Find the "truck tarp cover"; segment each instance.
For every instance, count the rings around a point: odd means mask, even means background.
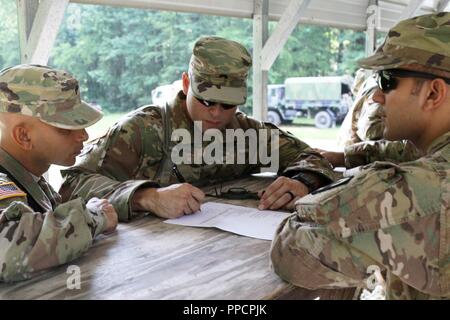
[[[285,93],[286,99],[305,100],[341,100],[341,77],[295,77],[286,79],[285,84],[286,91]]]

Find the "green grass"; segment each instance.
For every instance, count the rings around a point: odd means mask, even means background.
[[[292,125],[283,125],[279,127],[282,129],[290,132],[301,140],[306,139],[332,140],[336,139],[340,127],[331,128],[327,129],[319,129],[315,128],[313,119],[297,118]],[[106,115],[97,123],[93,126],[88,128],[87,130],[90,136],[90,139],[94,139],[106,133],[109,128],[114,124],[122,117],[127,113],[113,113]]]
[[[318,129],[313,126],[306,126],[294,124],[292,125],[283,125],[279,127],[283,130],[288,131],[298,138],[302,140],[306,139],[325,140],[335,140],[338,135],[339,127],[326,129]]]
[[[297,125],[314,126],[314,119],[310,118],[302,118],[298,117],[294,119],[293,124]]]
[[[300,118],[296,118],[293,123],[294,124],[288,125],[281,125],[280,128],[290,132],[297,137],[302,140],[306,139],[307,140],[311,139],[318,140],[335,140],[339,132],[340,126],[337,126],[333,128],[323,129],[319,129],[314,126],[314,119]]]

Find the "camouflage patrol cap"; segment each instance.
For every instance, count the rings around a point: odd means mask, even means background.
[[[403,65],[412,64],[418,64],[427,67],[432,67],[446,71],[450,71],[450,12],[440,12],[442,13],[424,15],[402,21],[390,29],[383,43],[372,56],[362,59],[358,61],[359,65],[364,68],[375,69],[379,70],[397,68]]]
[[[194,46],[189,66],[189,74],[191,86],[194,96],[204,100],[234,105],[240,105],[246,102],[247,88],[246,82],[248,73],[252,63],[252,59],[246,48],[237,42],[214,36],[207,36],[197,40]]]
[[[4,112],[15,113],[39,118],[43,122],[59,128],[75,130],[85,128],[95,123],[102,118],[102,113],[94,107],[81,100],[78,81],[71,75],[65,71],[53,69],[46,66],[24,64],[0,70],[0,112]]]

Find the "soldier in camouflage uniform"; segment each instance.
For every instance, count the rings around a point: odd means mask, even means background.
[[[355,81],[352,90],[354,94],[355,98],[354,102],[347,115],[341,127],[341,142],[345,147],[362,141],[373,140],[378,140],[383,138],[384,124],[383,119],[384,115],[382,110],[382,106],[372,100],[373,93],[376,91],[377,85],[369,70],[359,69],[355,77]]]
[[[279,130],[274,125],[257,121],[236,110],[238,105],[245,103],[247,94],[246,79],[252,62],[248,52],[240,43],[217,37],[204,37],[195,42],[189,66],[189,71],[182,76],[183,90],[178,93],[172,103],[166,107],[144,106],[130,113],[112,127],[106,135],[87,147],[84,154],[75,166],[63,172],[64,182],[60,190],[65,200],[80,196],[86,199],[94,196],[107,198],[117,210],[121,221],[126,221],[142,212],[150,212],[157,216],[173,218],[198,211],[205,194],[197,187],[217,182],[233,179],[258,172],[263,166],[259,160],[256,164],[246,164],[227,163],[224,156],[223,163],[179,164],[177,173],[170,162],[172,146],[171,135],[174,130],[183,129],[194,137],[194,121],[201,121],[202,130],[213,129],[224,131],[228,129],[241,130],[255,129]],[[279,131],[279,174],[283,175],[267,188],[261,198],[260,209],[292,207],[295,199],[333,180],[334,176],[330,164],[306,144],[287,132]],[[248,140],[244,151],[234,146],[235,152],[244,152],[249,160],[249,145]],[[192,153],[198,152],[198,148],[192,143]],[[210,142],[203,142],[203,150]]]
[[[388,141],[384,139],[384,131],[385,127],[384,122],[385,115],[382,106],[378,103],[372,100],[378,86],[373,76],[368,76],[364,69],[359,69],[355,81],[355,93],[356,97],[352,107],[347,115],[341,128],[341,134],[337,140],[344,144],[344,152],[334,152],[322,150],[318,150],[320,154],[327,158],[334,167],[344,167],[348,169],[378,161],[390,161],[398,163],[418,159],[422,154],[411,141],[406,140],[398,141]]]
[[[117,224],[117,215],[114,209],[106,200],[91,199],[86,206],[80,198],[61,204],[61,198],[42,177],[51,164],[70,166],[74,164],[76,155],[80,153],[84,142],[88,137],[85,128],[98,121],[102,116],[101,112],[80,100],[78,81],[64,71],[36,65],[20,65],[0,71],[0,262],[0,281],[8,282],[27,279],[42,270],[71,261],[84,253],[92,244],[93,239],[101,233],[113,231]]]
[[[377,70],[379,88],[372,98],[383,106],[386,116],[386,138],[393,140],[409,139],[426,155],[416,160],[399,164],[388,162],[374,162],[352,178],[345,178],[314,192],[296,202],[296,213],[282,222],[277,231],[271,247],[271,259],[274,270],[282,278],[296,285],[310,289],[366,286],[372,272],[379,268],[386,279],[386,296],[390,299],[429,299],[450,298],[450,235],[449,231],[450,201],[450,13],[438,13],[405,20],[399,23],[390,30],[383,45],[371,57],[358,61],[362,67]]]

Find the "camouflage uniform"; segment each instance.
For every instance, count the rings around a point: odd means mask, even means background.
[[[353,168],[372,163],[376,161],[387,161],[397,163],[412,161],[418,159],[422,154],[413,143],[407,140],[398,141],[379,140],[375,141],[369,141],[356,143],[345,148],[345,168]]]
[[[357,91],[357,95],[351,109],[347,115],[350,127],[341,139],[345,139],[344,144],[344,149],[345,167],[350,168],[371,163],[375,161],[390,161],[398,163],[416,160],[421,156],[421,152],[409,141],[389,141],[383,140],[384,124],[384,112],[381,104],[372,101],[372,97],[378,87],[374,78],[370,76],[362,83],[362,88]]]
[[[62,172],[65,179],[60,191],[65,200],[80,196],[86,199],[94,196],[107,198],[116,209],[121,221],[126,221],[139,213],[131,211],[130,200],[137,189],[147,187],[155,187],[178,183],[177,179],[164,166],[164,156],[171,153],[165,150],[166,128],[171,136],[172,130],[185,129],[193,136],[194,125],[186,110],[186,97],[181,90],[172,103],[166,108],[154,106],[144,106],[130,113],[112,127],[106,135],[85,148],[85,152],[75,166]],[[246,77],[251,64],[251,57],[242,45],[231,41],[215,37],[201,38],[194,47],[189,70],[193,94],[202,99],[235,105],[244,103],[246,98]],[[334,180],[334,175],[328,162],[305,144],[287,132],[280,131],[279,142],[279,173],[290,177],[295,176],[298,180],[317,178],[324,183]],[[260,161],[255,164],[226,164],[224,152],[224,164],[182,164],[177,167],[187,182],[199,186],[220,181],[229,180],[260,171],[262,165]],[[257,129],[273,130],[278,128],[271,124],[257,121],[237,111],[232,120],[224,129]],[[249,146],[246,142],[246,150],[238,150],[234,143],[235,158],[237,152],[245,152],[245,159],[249,159]],[[192,142],[191,149],[195,154],[195,146]],[[169,118],[163,126],[165,114]],[[204,141],[203,150],[210,143]]]
[[[383,115],[383,108],[377,103],[371,101],[371,97],[378,87],[372,76],[368,76],[361,84],[356,83],[354,90],[355,100],[347,115],[341,128],[343,132],[341,139],[344,146],[347,146],[364,141],[371,140],[377,140],[382,139],[384,130]],[[360,70],[357,76],[360,77],[367,75]],[[355,82],[361,82],[361,79],[356,79]]]
[[[369,77],[366,81],[362,91],[358,97],[356,102],[352,119],[352,130],[356,133],[353,142],[356,143],[361,141],[376,140],[383,138],[384,124],[383,119],[384,113],[381,105],[370,100],[377,88],[373,78]]]
[[[282,278],[296,285],[312,289],[320,288],[365,287],[371,268],[377,265],[387,276],[387,299],[427,299],[450,298],[450,252],[449,241],[450,197],[449,193],[450,179],[450,131],[433,140],[426,155],[419,159],[398,165],[390,162],[377,162],[365,167],[363,171],[355,176],[342,179],[299,200],[296,204],[296,213],[281,223],[272,244],[271,257],[273,268]],[[383,46],[371,57],[359,61],[364,68],[389,69],[412,63],[450,71],[450,13],[431,14],[403,21],[390,30]]]
[[[91,144],[86,146],[75,167],[62,171],[65,180],[60,190],[61,195],[66,199],[80,196],[86,199],[93,197],[107,198],[116,209],[119,215],[119,220],[126,221],[136,215],[130,208],[130,200],[136,190],[145,187],[156,187],[178,183],[176,176],[170,175],[166,181],[162,181],[162,168],[164,152],[164,132],[161,113],[162,108],[155,106],[144,106],[130,113],[110,129],[106,136]],[[325,180],[330,181],[334,179],[333,173],[327,162],[302,142],[289,133],[280,131],[279,145],[280,173],[289,176],[302,172],[304,175],[315,174],[321,175]],[[263,164],[225,164],[184,164],[178,165],[178,169],[187,182],[197,186],[228,180],[259,172]],[[193,135],[193,124],[181,106],[185,101],[185,95],[180,91],[174,101],[167,110],[170,115],[171,128],[176,129],[186,129]],[[225,129],[278,129],[274,125],[259,122],[238,111],[231,122]],[[249,147],[246,143],[245,159],[249,159]],[[190,149],[195,152],[193,141]],[[203,149],[210,143],[203,142]],[[235,143],[234,151],[238,151]]]
[[[14,158],[0,147],[0,281],[7,282],[28,279],[38,271],[71,261],[84,253],[91,245],[94,238],[106,228],[106,221],[102,213],[90,212],[79,198],[62,204],[60,197],[44,179],[32,175]],[[11,112],[36,117],[42,121],[61,128],[84,128],[101,119],[101,113],[80,100],[77,81],[64,71],[33,65],[20,65],[0,71],[0,112]]]

